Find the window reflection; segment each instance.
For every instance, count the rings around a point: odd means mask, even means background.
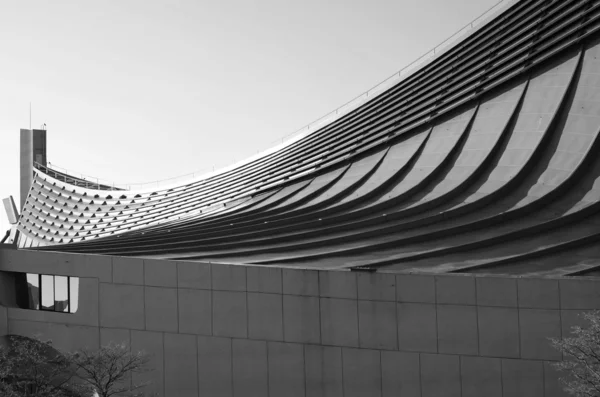
[[[70,302],[70,311],[71,313],[75,313],[77,311],[78,307],[79,285],[79,280],[80,279],[71,277],[69,278],[70,282],[69,284]]]
[[[68,277],[62,276],[54,276],[54,299],[55,311],[65,312],[69,312],[69,296]]]
[[[39,278],[40,278],[38,274],[26,274],[26,278],[28,286],[28,300],[29,308],[39,310],[40,308],[40,297],[39,293],[40,291]]]
[[[74,313],[78,310],[79,280],[77,277],[57,276],[50,275],[26,274],[28,298],[24,303],[28,309],[53,311],[69,313]]]

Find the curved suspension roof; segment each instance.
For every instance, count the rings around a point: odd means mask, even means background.
[[[600,140],[600,1],[568,0],[522,0],[422,69],[365,104],[319,130],[283,148],[206,179],[155,190],[126,191],[94,190],[71,178],[37,170],[19,225],[21,247],[73,252],[167,258],[216,262],[374,271],[477,272],[544,275],[600,274],[600,202]]]

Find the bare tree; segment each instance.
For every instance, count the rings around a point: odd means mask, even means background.
[[[63,354],[53,348],[51,341],[42,341],[38,338],[28,338],[20,336],[8,336],[8,348],[0,347],[0,391],[2,396],[18,397],[25,396],[48,397],[58,397],[77,396],[78,394],[71,386],[71,382],[74,372]]]
[[[68,355],[67,359],[74,367],[82,389],[91,396],[95,393],[100,397],[110,397],[115,395],[124,396],[138,396],[143,395],[142,389],[150,382],[133,383],[130,378],[133,373],[147,372],[148,356],[143,352],[132,353],[125,343],[112,343],[97,350],[82,349]]]
[[[561,379],[567,392],[578,397],[596,397],[600,396],[600,311],[593,311],[595,312],[584,313],[583,317],[589,324],[587,328],[577,327],[572,328],[572,337],[560,339],[554,338],[550,339],[553,347],[562,352],[565,356],[565,360],[554,364],[554,367],[560,371],[566,372],[567,376]]]

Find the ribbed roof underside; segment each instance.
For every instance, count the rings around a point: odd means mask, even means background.
[[[38,170],[20,220],[20,246],[60,251],[313,268],[425,272],[453,272],[552,275],[598,275],[600,263],[600,149],[600,1],[568,0],[522,0],[425,67],[356,110],[288,147],[214,177],[162,190],[140,192],[95,190],[55,179]]]

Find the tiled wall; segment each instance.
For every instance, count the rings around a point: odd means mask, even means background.
[[[0,333],[41,334],[67,350],[82,346],[94,347],[112,340],[129,342],[134,350],[144,349],[153,354],[154,373],[143,375],[154,380],[154,389],[164,396],[305,396],[400,396],[404,397],[463,396],[564,396],[548,361],[562,359],[550,346],[547,337],[567,335],[571,326],[581,323],[580,312],[600,307],[600,282],[595,280],[488,277],[457,275],[400,275],[376,273],[327,272],[259,267],[250,267],[112,257],[0,250],[0,270],[82,276],[79,311],[72,315],[0,307]]]

